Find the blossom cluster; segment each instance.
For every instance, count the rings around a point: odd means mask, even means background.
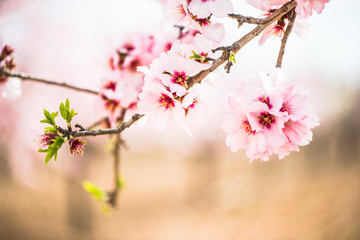
[[[315,11],[319,14],[321,14],[323,9],[325,8],[325,3],[327,3],[331,0],[295,0],[297,4],[295,10],[298,16],[302,18],[306,18],[312,15],[313,11]],[[267,12],[272,10],[277,9],[288,2],[292,1],[290,0],[247,0],[248,3],[262,10]]]
[[[188,85],[188,79],[200,71],[211,66],[208,60],[212,53],[211,49],[213,42],[199,34],[196,35],[194,44],[181,44],[178,40],[168,52],[161,54],[159,58],[155,59],[149,67],[139,69],[145,73],[145,81],[143,89],[139,96],[140,100],[138,104],[138,108],[140,112],[146,114],[150,119],[155,129],[161,130],[165,130],[170,124],[173,121],[179,124],[190,134],[190,131],[188,127],[187,120],[191,118],[199,123],[203,123],[207,112],[207,105],[202,97],[203,92],[208,86],[204,83],[198,84],[191,88]]]
[[[296,86],[294,80],[289,78],[283,70],[278,68],[273,70],[269,75],[262,74],[261,79],[250,84],[242,84],[238,92],[230,94],[227,101],[228,111],[223,121],[222,127],[227,134],[226,143],[234,152],[240,149],[246,149],[246,153],[251,161],[258,158],[266,162],[273,153],[278,154],[280,159],[287,155],[292,151],[298,151],[300,146],[307,145],[312,138],[312,133],[311,129],[318,125],[319,121],[318,117],[315,113],[313,106],[309,103],[307,92]]]
[[[0,89],[2,89],[2,97],[7,98],[16,98],[20,96],[21,96],[21,82],[18,78],[9,77],[2,72],[0,72]],[[1,48],[0,57],[0,69],[5,71],[9,71],[13,70],[16,66],[12,54],[13,54],[13,50],[10,46],[6,45],[5,45]]]
[[[331,0],[294,0],[298,3],[295,9],[296,14],[301,18],[296,21],[298,21],[296,34],[300,35],[304,35],[303,31],[307,28],[308,22],[305,20],[312,15],[313,11],[316,11],[319,15],[325,7],[325,3],[327,3]],[[273,23],[268,27],[264,31],[260,40],[258,41],[261,46],[269,37],[274,36],[282,38],[286,27],[288,22],[289,14],[286,14],[281,18],[277,21]],[[291,0],[247,0],[248,3],[261,10],[266,12],[264,16],[268,16],[283,5]]]
[[[149,34],[131,33],[128,38],[124,39],[121,45],[109,59],[109,68],[110,72],[107,77],[103,80],[101,87],[99,96],[102,102],[102,106],[106,111],[109,117],[111,125],[115,125],[118,119],[122,117],[121,115],[123,109],[129,110],[135,112],[137,108],[137,104],[139,100],[138,96],[141,91],[144,84],[144,74],[136,70],[140,66],[149,66],[152,61],[159,56],[161,52],[167,52],[178,38],[180,41],[190,43],[194,41],[194,37],[198,32],[193,30],[181,33],[179,36],[179,29],[174,29],[177,33],[167,34],[161,32],[154,35]]]
[[[220,23],[213,23],[211,17],[214,16],[218,18],[222,18],[227,17],[228,14],[233,12],[233,6],[230,0],[159,0],[164,4],[165,8],[165,16],[167,16],[169,20],[178,22],[185,25],[185,30],[191,28],[197,30],[208,38],[217,42],[221,41],[224,35],[224,26]]]

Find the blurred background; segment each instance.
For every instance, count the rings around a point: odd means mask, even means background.
[[[120,196],[118,207],[108,216],[102,213],[100,204],[82,189],[82,181],[88,180],[105,189],[112,189],[112,157],[105,149],[108,137],[87,138],[86,153],[78,159],[65,148],[60,150],[58,160],[44,164],[44,155],[37,152],[38,147],[37,136],[42,133],[42,108],[55,112],[60,102],[69,98],[73,108],[80,113],[74,120],[86,126],[99,119],[94,107],[96,99],[83,93],[27,82],[22,84],[23,96],[16,100],[0,99],[0,239],[12,240],[73,239],[155,239],[247,239],[251,240],[306,239],[360,239],[360,110],[359,106],[360,54],[358,29],[360,2],[355,0],[339,1],[332,0],[326,6],[322,14],[310,17],[311,30],[307,37],[301,38],[293,34],[289,38],[283,65],[287,72],[310,91],[310,97],[320,117],[320,126],[314,129],[314,139],[310,144],[282,160],[272,157],[269,162],[249,162],[243,150],[233,154],[225,145],[225,134],[220,128],[225,95],[240,82],[258,78],[260,71],[269,72],[275,65],[280,43],[279,39],[270,39],[260,48],[257,37],[236,55],[236,63],[230,75],[219,72],[220,81],[213,93],[208,124],[194,128],[192,138],[177,126],[166,132],[156,132],[145,122],[141,121],[123,134],[129,148],[122,151],[121,172],[126,185]],[[120,0],[95,1],[75,0],[52,1],[48,0],[1,0],[0,5],[0,42],[11,44],[15,50],[14,56],[19,70],[35,76],[96,90],[106,73],[108,56],[116,48],[119,41],[127,32],[154,28],[163,20],[162,7],[157,1],[145,0],[130,1]],[[224,44],[230,44],[254,27],[245,25],[239,29],[233,20],[225,19],[227,35]],[[234,1],[235,13],[256,16],[262,14],[243,1]]]

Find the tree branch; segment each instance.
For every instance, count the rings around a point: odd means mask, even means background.
[[[228,18],[229,17],[233,19],[237,20],[238,24],[238,27],[242,26],[243,23],[256,24],[264,24],[266,22],[267,18],[257,18],[246,16],[244,16],[240,14],[228,14]]]
[[[46,84],[59,86],[62,87],[78,91],[92,94],[97,95],[99,94],[99,92],[87,89],[74,86],[70,85],[66,83],[60,83],[47,80],[39,78],[29,76],[22,73],[11,73],[1,68],[0,67],[0,72],[5,75],[9,77],[19,78],[20,79],[24,81],[32,81]]]
[[[120,149],[122,141],[121,138],[120,133],[119,133],[115,135],[115,140],[113,152],[114,164],[114,187],[113,191],[109,192],[109,201],[108,199],[109,204],[113,207],[116,207],[120,189],[121,186],[119,186],[120,172]]]
[[[126,122],[123,123],[119,126],[115,128],[102,129],[94,130],[86,130],[74,131],[70,131],[60,128],[59,129],[60,132],[68,136],[70,135],[73,137],[78,137],[93,136],[104,135],[115,134],[123,132],[125,129],[130,127],[131,125],[144,116],[144,114],[134,114],[131,118],[131,119]]]
[[[289,12],[289,20],[288,25],[286,29],[283,37],[281,42],[281,46],[279,52],[276,65],[277,68],[281,68],[282,64],[283,57],[285,52],[285,48],[286,46],[287,40],[293,28],[296,16],[296,13],[294,8],[293,10]]]
[[[219,58],[215,60],[210,68],[201,71],[197,74],[189,78],[187,83],[189,88],[195,84],[200,82],[209,74],[229,59],[230,53],[234,53],[235,54],[244,46],[250,41],[257,36],[267,27],[275,21],[279,19],[290,11],[295,8],[296,2],[292,1],[285,4],[280,8],[270,15],[264,19],[264,23],[260,24],[255,28],[243,37],[237,41],[232,44],[231,46],[225,47],[219,50],[223,50],[223,54]]]

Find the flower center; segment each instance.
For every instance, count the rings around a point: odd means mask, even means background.
[[[263,96],[258,97],[258,101],[262,102],[263,103],[267,104],[267,105],[269,108],[270,109],[273,107],[271,103],[270,104],[270,100],[268,96],[267,98],[264,94]]]
[[[199,99],[195,98],[193,99],[193,103],[189,105],[189,107],[188,108],[184,108],[185,112],[185,116],[187,116],[189,109],[193,109],[198,102],[198,100]]]
[[[172,74],[168,72],[164,71],[163,74],[166,74],[172,77],[171,82],[180,85],[187,89],[188,87],[187,83],[187,79],[189,78],[184,71],[180,72],[176,71]]]
[[[274,30],[274,35],[281,38],[283,36],[284,32],[285,22],[283,21],[279,20],[273,28]]]
[[[262,112],[261,112],[259,117],[258,115],[258,121],[263,127],[264,128],[270,129],[271,128],[271,124],[275,123],[275,116],[271,114],[268,112]]]
[[[104,102],[105,100],[105,109],[106,109],[112,113],[114,113],[116,109],[120,106],[120,101],[115,99],[111,99],[106,96],[107,95],[101,94],[101,97]]]
[[[175,103],[173,99],[165,94],[162,94],[159,99],[158,102],[159,100],[159,106],[157,107],[164,107],[166,110],[170,108],[170,109],[174,107],[175,105]]]
[[[292,111],[291,106],[288,102],[284,102],[282,105],[281,110],[280,108],[280,112],[288,112],[286,113],[291,114]]]
[[[256,132],[255,130],[253,131],[249,123],[250,122],[246,120],[245,122],[244,120],[242,127],[247,134],[249,135],[253,134],[253,136]]]
[[[116,82],[112,81],[110,81],[106,83],[103,87],[104,89],[111,90],[115,92],[116,86]]]

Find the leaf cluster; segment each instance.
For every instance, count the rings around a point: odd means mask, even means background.
[[[55,162],[57,158],[57,153],[58,151],[62,146],[65,141],[66,141],[67,137],[62,134],[58,131],[58,127],[55,121],[55,119],[58,115],[58,110],[57,112],[53,112],[51,113],[45,109],[43,110],[45,118],[39,122],[44,123],[46,123],[51,125],[50,127],[46,127],[44,133],[47,134],[47,133],[56,134],[53,139],[50,140],[54,143],[50,144],[47,144],[49,148],[45,149],[40,149],[37,151],[47,153],[45,158],[45,162],[46,164],[54,157]],[[71,121],[74,116],[78,114],[72,109],[70,109],[70,103],[68,99],[66,99],[65,104],[63,103],[60,104],[59,108],[61,116],[67,123],[68,128],[72,127],[71,126]]]
[[[66,99],[65,104],[63,103],[61,103],[59,108],[60,112],[60,113],[62,117],[67,123],[68,127],[70,127],[71,121],[74,116],[78,114],[72,109],[70,109],[70,103],[68,99]]]

